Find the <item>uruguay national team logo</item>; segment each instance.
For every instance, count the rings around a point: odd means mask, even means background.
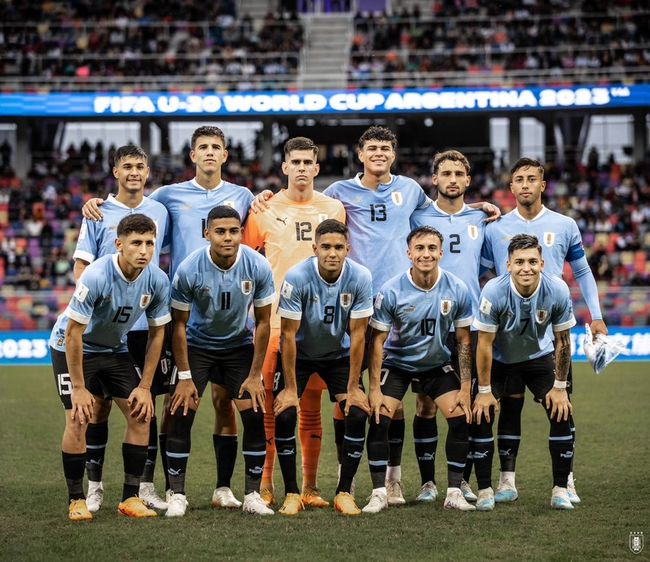
[[[140,303],[139,304],[140,308],[144,309],[150,304],[152,296],[151,294],[142,294],[140,299]]]
[[[553,232],[544,232],[543,237],[543,241],[545,246],[549,247],[553,245],[555,240],[555,233]]]
[[[324,221],[328,219],[328,215],[327,214],[319,213],[318,216],[318,222],[319,224]]]
[[[342,307],[346,309],[350,307],[352,303],[352,297],[351,293],[341,293],[340,298],[340,303]]]
[[[635,532],[630,532],[629,539],[629,548],[633,554],[639,554],[644,548],[644,533],[641,531],[637,531]]]
[[[246,279],[241,281],[241,289],[243,294],[246,295],[250,295],[252,291],[253,287],[253,283],[252,280],[251,280]]]
[[[400,207],[403,203],[403,198],[401,192],[397,191],[395,191],[391,193],[391,198],[394,204]]]
[[[475,225],[468,225],[468,234],[471,240],[477,240],[479,234],[478,227]]]
[[[224,205],[232,208],[235,209],[235,201],[231,200],[227,200],[222,203]]]
[[[442,315],[448,315],[451,310],[452,306],[452,302],[451,300],[443,299],[440,303],[440,310]]]
[[[548,316],[548,311],[546,310],[538,309],[536,312],[536,319],[539,324],[543,324],[546,320]]]

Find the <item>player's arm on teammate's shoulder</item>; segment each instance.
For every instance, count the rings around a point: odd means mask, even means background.
[[[474,420],[478,424],[482,423],[481,422],[483,416],[487,422],[490,422],[490,408],[494,407],[496,412],[498,409],[498,403],[493,394],[491,388],[491,372],[493,356],[493,344],[497,333],[479,330],[476,356],[476,360],[478,377],[478,393],[474,400],[473,409]]]
[[[380,414],[390,414],[391,410],[385,403],[385,399],[381,389],[381,375],[384,344],[389,334],[388,331],[373,329],[371,333],[368,355],[369,383],[369,393],[368,397],[371,414],[376,423],[380,423]]]
[[[174,360],[176,364],[178,381],[173,395],[171,399],[170,411],[173,416],[178,408],[183,408],[183,415],[187,415],[191,403],[196,408],[199,402],[198,392],[192,380],[188,357],[186,333],[186,328],[190,314],[190,310],[182,310],[175,307],[172,302],[172,349]]]
[[[467,205],[472,208],[481,210],[488,215],[484,220],[484,222],[489,223],[495,221],[501,217],[502,213],[498,206],[492,203],[488,202],[478,202]]]
[[[100,221],[103,219],[103,215],[101,212],[99,207],[104,204],[105,200],[101,198],[91,198],[83,205],[82,210],[82,214],[84,218],[89,220],[96,221]]]
[[[450,410],[451,413],[458,405],[462,409],[466,417],[467,423],[471,423],[472,418],[471,407],[471,373],[472,367],[470,330],[469,326],[456,326],[455,330],[459,359],[460,376],[461,388],[457,395],[456,402]]]
[[[258,406],[266,414],[265,403],[266,397],[261,372],[270,336],[270,323],[272,304],[259,307],[254,307],[255,329],[254,334],[254,350],[252,362],[249,374],[247,378],[242,384],[238,393],[238,398],[241,399],[244,392],[248,392],[251,396],[254,412],[257,412]]]
[[[250,210],[253,214],[261,213],[265,212],[270,206],[268,202],[274,195],[272,191],[267,188],[260,193],[255,196],[251,203]]]
[[[72,388],[71,395],[72,409],[71,416],[73,421],[78,421],[82,426],[91,420],[93,411],[93,407],[95,400],[92,394],[86,389],[85,384],[83,370],[83,342],[82,337],[87,325],[68,318],[65,334],[65,354]]]
[[[572,406],[569,400],[566,389],[571,359],[570,328],[558,331],[554,331],[555,343],[555,380],[553,388],[548,392],[545,398],[546,407],[551,409],[551,418],[556,417],[557,421],[567,421],[572,411]]]
[[[361,373],[361,369],[365,347],[365,336],[368,325],[368,317],[361,318],[350,318],[349,323],[350,349],[350,370],[348,379],[347,396],[345,414],[349,413],[351,406],[355,406],[361,409],[368,415],[370,415],[370,406],[366,395],[360,387]]]
[[[281,317],[281,331],[282,351],[281,356],[284,381],[284,389],[277,396],[274,401],[274,415],[277,416],[285,410],[294,406],[299,412],[299,402],[297,390],[296,371],[296,359],[297,355],[296,336],[300,326],[301,320],[296,320],[284,317]]]

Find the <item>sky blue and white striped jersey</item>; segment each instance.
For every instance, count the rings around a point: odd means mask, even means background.
[[[347,225],[349,229],[350,258],[368,268],[373,275],[373,294],[377,293],[381,287],[387,280],[408,268],[410,263],[406,254],[406,238],[410,231],[410,217],[415,210],[427,207],[431,203],[419,184],[406,176],[392,175],[389,183],[379,185],[376,192],[361,185],[361,173],[354,178],[337,181],[328,187],[323,193],[342,202],[345,208]]]
[[[471,299],[467,287],[460,278],[440,268],[439,275],[433,287],[427,291],[414,284],[410,269],[404,273],[389,280],[381,289],[375,300],[375,309],[370,324],[375,329],[390,332],[385,344],[385,357],[384,364],[411,372],[423,372],[439,366],[450,360],[450,351],[446,346],[446,339],[452,327],[469,327],[473,321]]]
[[[438,230],[444,236],[443,249],[443,254],[440,264],[444,269],[462,279],[469,289],[474,317],[477,313],[480,291],[479,281],[481,264],[481,257],[486,227],[484,220],[487,216],[481,210],[472,208],[465,204],[458,213],[449,214],[441,210],[436,201],[425,209],[415,211],[410,222],[413,229],[423,226],[429,226]]]
[[[347,332],[349,320],[370,317],[372,313],[372,277],[367,268],[351,260],[346,258],[341,274],[335,283],[328,283],[320,276],[316,257],[310,257],[288,271],[281,289],[278,312],[281,318],[300,320],[300,327],[296,335],[297,358],[309,360],[328,360],[348,356],[350,352],[350,339]]]
[[[187,341],[190,345],[213,350],[226,350],[253,343],[254,320],[249,314],[250,306],[263,307],[273,303],[275,292],[271,269],[266,259],[261,254],[241,244],[235,262],[229,269],[224,270],[215,264],[210,255],[210,245],[193,251],[179,266],[172,282],[172,308],[185,311],[191,311],[187,325]]]
[[[480,331],[497,333],[493,348],[494,359],[500,362],[510,364],[531,360],[553,352],[554,348],[552,331],[563,331],[576,325],[568,286],[562,279],[542,273],[539,285],[533,294],[526,298],[522,297],[516,289],[510,275],[506,274],[490,280],[484,287],[481,296],[478,315],[474,321],[474,326]]]
[[[109,195],[101,208],[104,219],[100,221],[83,219],[73,259],[80,259],[86,262],[91,263],[101,256],[116,253],[115,244],[117,225],[123,218],[132,214],[140,213],[150,218],[155,222],[157,230],[154,254],[151,262],[158,265],[161,250],[169,245],[170,225],[169,217],[165,207],[161,203],[145,197],[139,206],[131,209],[115,199],[114,195]],[[144,331],[148,329],[146,317],[142,314],[132,329]]]
[[[50,345],[55,349],[65,352],[64,334],[69,318],[87,326],[83,336],[83,353],[104,353],[127,352],[126,335],[140,316],[144,314],[150,326],[161,326],[171,321],[169,306],[170,286],[167,276],[157,265],[150,263],[135,280],[128,282],[118,264],[118,254],[111,254],[99,258],[87,267],[79,279],[73,296],[67,308],[58,318],[50,337]]]
[[[243,223],[247,216],[252,201],[254,197],[250,190],[244,187],[223,181],[216,188],[209,190],[200,186],[195,178],[188,181],[160,187],[151,194],[150,198],[163,204],[169,213],[172,227],[171,232],[171,279],[182,261],[195,250],[208,244],[204,237],[204,231],[208,214],[212,208],[222,205],[227,205],[237,210],[241,217]]]

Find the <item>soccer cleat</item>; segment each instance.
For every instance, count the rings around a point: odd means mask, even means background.
[[[173,494],[173,493],[171,489],[167,489],[165,492],[165,502],[169,504],[170,501]]]
[[[140,484],[138,496],[142,499],[149,508],[160,510],[166,510],[168,506],[167,502],[160,498],[156,492],[152,482],[141,482]]]
[[[276,501],[274,495],[274,490],[271,488],[261,488],[259,493],[262,500],[268,506],[276,505]]]
[[[269,508],[263,500],[258,492],[252,492],[245,495],[242,510],[246,513],[263,516],[268,515],[274,515],[274,511]]]
[[[495,498],[493,490],[490,486],[489,488],[479,490],[477,499],[476,504],[476,511],[492,511],[495,506]]]
[[[373,491],[369,499],[368,503],[362,510],[363,513],[369,513],[374,514],[379,512],[387,508],[389,504],[388,501],[387,491],[381,488],[373,490]]]
[[[403,495],[401,481],[395,480],[386,480],[387,499],[388,505],[393,506],[397,506],[406,504],[406,501]]]
[[[495,503],[515,502],[518,498],[518,494],[514,480],[514,473],[508,473],[513,475],[512,477],[503,473],[500,474],[499,483],[495,495]]]
[[[86,503],[88,511],[92,513],[96,512],[101,508],[103,501],[104,494],[103,483],[99,482],[89,481],[88,487],[88,491],[86,499]]]
[[[302,502],[305,507],[322,508],[329,507],[330,503],[326,500],[321,497],[321,493],[319,488],[310,486],[306,486],[303,491],[301,495]]]
[[[118,512],[122,515],[134,518],[140,518],[157,517],[157,513],[151,509],[147,507],[143,500],[138,497],[134,496],[121,502],[118,506]]]
[[[570,473],[568,478],[567,487],[568,495],[570,500],[572,504],[580,504],[581,500],[576,491],[574,478],[573,477],[573,473]]]
[[[357,506],[354,497],[350,493],[344,492],[340,492],[336,494],[334,501],[334,507],[337,512],[347,516],[357,516],[362,513],[361,509]]]
[[[185,514],[188,506],[188,502],[184,494],[175,494],[172,492],[169,497],[168,503],[168,507],[165,515],[168,517],[183,517]]]
[[[472,490],[470,486],[466,481],[462,480],[461,483],[460,488],[462,492],[464,497],[467,501],[472,503],[477,501],[477,497]]]
[[[287,516],[295,516],[304,509],[304,506],[300,494],[294,493],[290,493],[286,495],[284,502],[282,506],[278,511],[279,514]]]
[[[421,490],[419,494],[416,498],[416,501],[426,503],[433,502],[437,499],[438,493],[437,488],[434,482],[430,481],[421,486]]]
[[[242,505],[242,502],[238,501],[229,487],[220,487],[216,489],[215,488],[212,499],[212,507],[217,508],[239,509]]]
[[[477,507],[467,502],[460,488],[452,488],[447,488],[447,494],[444,503],[444,509],[453,509],[463,511],[475,511]]]
[[[93,519],[92,513],[90,511],[87,506],[87,503],[85,499],[70,500],[69,507],[68,518],[72,521],[89,521]]]
[[[550,504],[551,508],[555,509],[566,510],[570,510],[574,508],[569,498],[567,488],[563,488],[558,486],[554,486],[552,490],[552,494]]]

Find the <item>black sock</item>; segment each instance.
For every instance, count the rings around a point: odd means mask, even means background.
[[[386,471],[388,463],[389,453],[388,434],[391,421],[389,417],[381,415],[379,424],[375,423],[374,416],[371,417],[367,440],[368,460],[373,489],[385,487]]]
[[[516,462],[518,452],[521,439],[521,414],[524,403],[524,398],[503,397],[500,401],[500,413],[498,423],[498,431],[497,442],[500,461],[501,472],[515,472]]]
[[[299,489],[297,484],[296,467],[296,442],[295,431],[297,420],[297,415],[295,406],[285,410],[275,418],[275,438],[276,452],[280,465],[285,487],[285,494],[294,493],[299,494]]]
[[[575,457],[576,443],[576,430],[574,420],[571,414],[570,413],[569,420],[570,426],[573,437],[573,450],[574,454],[571,458],[571,463],[570,472],[573,472],[573,466]]]
[[[147,445],[136,445],[128,443],[122,443],[122,452],[124,467],[124,483],[123,488],[122,501],[138,495],[140,480],[143,472],[147,457]]]
[[[342,464],[345,429],[345,419],[341,419],[333,418],[334,431],[334,435],[337,454],[337,459],[339,464]]]
[[[458,488],[460,487],[469,447],[469,428],[464,415],[446,419],[449,425],[445,448],[446,452],[448,472],[448,486]]]
[[[492,464],[494,452],[494,439],[492,431],[492,426],[494,418],[494,408],[490,408],[490,423],[486,422],[484,417],[479,425],[474,423],[469,426],[469,445],[470,451],[467,458],[471,456],[475,469],[477,482],[479,490],[485,489],[491,487],[492,471]],[[464,479],[467,481],[464,474]]]
[[[341,468],[341,472],[336,492],[350,492],[352,482],[358,469],[359,463],[363,453],[365,437],[365,427],[368,417],[366,413],[359,408],[352,406],[349,413],[344,420],[345,426],[345,430]]]
[[[261,479],[266,456],[266,447],[264,423],[264,415],[260,408],[256,414],[252,408],[240,412],[243,428],[243,453],[245,465],[245,495],[254,492],[259,492]]]
[[[89,481],[98,482],[102,481],[102,475],[108,436],[108,422],[102,422],[97,424],[89,423],[86,430],[86,446],[87,450],[86,463],[86,467]]]
[[[231,488],[231,480],[233,475],[236,462],[238,445],[237,439],[237,435],[213,435],[213,445],[215,453],[217,472],[216,488],[225,487]]]
[[[388,431],[389,451],[389,455],[388,466],[400,466],[401,462],[403,446],[405,435],[405,420],[403,419],[395,419],[391,420]]]
[[[62,451],[63,470],[68,490],[68,501],[80,499],[85,499],[83,488],[83,479],[86,460],[86,453],[67,453]]]
[[[420,472],[422,485],[430,481],[435,483],[435,458],[438,440],[438,433],[436,417],[430,418],[425,418],[415,415],[413,422],[413,437],[416,457]]]
[[[152,483],[154,479],[154,473],[156,461],[158,437],[157,434],[157,420],[155,416],[151,418],[150,427],[149,439],[147,457],[141,481]]]
[[[160,433],[158,437],[159,443],[161,464],[162,464],[165,480],[165,490],[169,490],[170,486],[168,470],[167,447],[167,433]]]
[[[560,422],[550,418],[550,409],[545,409],[550,421],[549,447],[552,463],[553,485],[565,488],[567,487],[568,476],[571,470],[571,462],[573,455],[573,436],[569,420]]]
[[[166,442],[167,471],[168,475],[169,489],[178,494],[185,494],[185,475],[187,468],[187,464],[191,449],[191,430],[195,415],[194,411],[189,409],[187,415],[183,415],[182,411],[178,409],[175,414],[171,417]]]

